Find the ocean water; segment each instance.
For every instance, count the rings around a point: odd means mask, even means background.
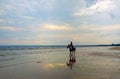
[[[34,61],[41,57],[42,58],[45,54],[46,56],[48,52],[49,55],[49,53],[61,51],[62,48],[63,50],[66,49],[66,46],[62,45],[53,45],[43,46],[29,45],[27,46],[0,46],[0,68],[2,68],[12,66],[23,63]]]
[[[17,63],[21,63],[29,61],[29,60],[37,58],[38,57],[33,57],[36,56],[41,56],[47,53],[47,54],[55,52],[56,53],[62,53],[60,52],[64,53],[68,53],[69,52],[65,45],[49,45],[47,46],[0,46],[0,68],[6,67],[12,65],[16,64]],[[117,54],[120,53],[120,51],[116,50],[113,50],[109,49],[113,47],[110,46],[106,47],[108,46],[103,47],[105,46],[90,47],[86,46],[87,47],[83,46],[76,46],[77,50],[78,48],[77,52],[80,53],[84,52],[86,53],[95,52],[96,54],[96,51],[99,55],[99,52],[106,52],[110,53],[110,52],[115,54],[116,52]]]
[[[0,46],[0,58],[6,57],[9,56],[24,55],[27,54],[33,54],[40,53],[44,50],[54,49],[58,49],[65,48],[65,46],[60,46],[62,45],[56,46],[58,45],[54,46],[50,45],[48,46]],[[34,51],[34,52],[33,53],[33,51]],[[38,51],[40,52],[37,52]]]

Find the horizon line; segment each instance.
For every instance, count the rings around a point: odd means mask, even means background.
[[[44,44],[46,45],[40,44],[42,45],[38,44],[7,44],[3,45],[0,45],[1,46],[66,46],[68,44]],[[110,43],[112,44],[73,44],[76,46],[93,46],[106,45],[111,45],[109,46],[113,45],[112,46],[116,45],[120,45],[120,43],[116,44]]]

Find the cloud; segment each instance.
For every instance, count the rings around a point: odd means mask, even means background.
[[[41,10],[48,10],[52,9],[54,4],[55,0],[16,0],[18,1],[14,0],[13,1],[12,3],[16,3],[16,6],[15,4],[13,5],[20,9],[20,12],[22,10],[26,11],[33,12],[37,11],[38,9]]]
[[[84,8],[74,13],[74,15],[79,15],[77,16],[86,15],[90,15],[96,13],[109,13],[110,12],[116,7],[114,3],[112,2],[114,1],[108,0],[97,0],[99,1],[87,8]]]
[[[14,5],[8,4],[3,5],[5,8],[5,10],[12,11],[17,9]]]
[[[89,7],[97,2],[99,0],[85,0],[86,7]]]
[[[22,29],[14,27],[8,26],[6,27],[0,27],[0,30],[4,30],[15,31],[22,30]]]
[[[74,32],[74,34],[71,33],[65,36],[66,37],[73,40],[74,41],[78,43],[85,44],[101,44],[99,43],[104,44],[106,44],[114,42],[120,43],[116,41],[120,40],[119,36],[120,32],[119,33],[120,28],[120,24],[115,24],[117,25],[109,25],[105,26],[105,25],[102,26],[88,25],[79,26]]]
[[[107,31],[119,31],[120,29],[120,25],[112,25],[108,26],[105,26],[101,28],[94,28],[94,30],[95,30],[98,31],[96,30]]]
[[[118,0],[116,0],[116,3],[114,2],[115,0],[75,0],[71,1],[67,0],[6,0],[2,0],[0,4],[3,4],[1,5],[0,6],[0,21],[1,25],[0,30],[0,37],[2,38],[6,38],[9,40],[1,40],[5,43],[9,43],[14,44],[14,40],[16,44],[60,44],[65,43],[72,40],[79,43],[79,44],[84,43],[89,43],[87,44],[94,43],[106,43],[114,41],[119,41],[120,30],[119,17],[120,13],[119,8],[119,4]],[[115,18],[112,18],[108,15],[110,15]],[[92,15],[90,16],[83,16],[85,15]]]
[[[42,0],[39,2],[43,5],[44,3],[44,6],[42,6],[46,9],[49,9],[55,7],[53,6],[55,2],[55,0]]]
[[[51,30],[64,30],[62,31],[67,30],[65,31],[69,30],[73,30],[71,29],[73,28],[66,24],[64,25],[58,25],[45,23],[45,24],[42,25],[44,29]]]
[[[14,38],[12,39],[0,39],[0,43],[3,44],[28,44],[33,42],[33,39],[32,41],[30,40],[24,40],[26,39],[23,40]]]
[[[6,12],[4,10],[0,10],[0,15],[2,15]]]
[[[37,45],[42,44],[42,45],[47,44],[53,44],[55,42],[50,40],[49,42],[49,39],[37,38],[32,39],[28,38],[21,38],[23,39],[15,37],[14,37],[10,39],[4,39],[0,38],[0,44],[9,44],[7,45],[11,44],[9,45],[13,44],[18,45],[16,44],[21,45],[30,45],[28,44],[32,45],[31,44],[35,45],[39,44]]]
[[[4,22],[4,20],[2,19],[0,19],[0,23]]]
[[[40,24],[39,28],[37,25],[36,27],[32,26],[34,31],[36,31],[35,35],[33,31],[30,36],[31,37],[22,37],[18,38],[16,35],[16,38],[14,37],[8,40],[2,40],[1,45],[4,41],[4,43],[11,44],[65,44],[70,41],[76,42],[74,43],[76,44],[106,44],[118,41],[120,39],[118,34],[117,36],[115,33],[115,32],[119,32],[120,28],[119,23],[118,25],[102,26],[86,25],[81,26],[77,28],[71,30],[67,30],[67,32],[62,31],[66,28],[57,29],[56,30],[56,26],[58,28],[58,26],[63,26],[61,25],[57,25],[49,23],[45,23],[42,25],[48,24],[45,26],[42,26]],[[41,31],[35,30],[36,29],[40,29],[40,27],[41,27]],[[47,27],[46,26],[51,26],[49,28]],[[30,34],[28,33],[25,34],[29,34],[27,36]],[[68,27],[68,25],[66,25],[67,27]],[[69,27],[73,27],[71,26],[69,26]],[[54,29],[52,28],[55,27]],[[90,31],[88,32],[85,31]],[[55,30],[57,31],[54,31]]]
[[[35,18],[31,16],[27,16],[23,15],[24,16],[18,16],[24,19],[27,19],[30,20]]]
[[[89,25],[80,26],[79,29],[84,30],[88,30],[98,32],[100,31],[105,32],[112,32],[119,31],[120,29],[120,24],[115,24],[117,25],[105,25],[101,26]]]
[[[113,39],[111,39],[107,37],[102,38],[102,37],[97,34],[93,33],[89,33],[91,34],[76,34],[73,38],[72,36],[73,41],[78,42],[76,43],[89,44],[99,44],[99,43],[103,44],[107,44],[111,43]]]

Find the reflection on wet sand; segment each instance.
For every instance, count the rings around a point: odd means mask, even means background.
[[[72,69],[74,64],[76,61],[75,53],[71,53],[69,59],[69,61],[70,62],[66,63],[68,67],[70,67]]]
[[[64,63],[45,63],[43,66],[44,69],[49,69],[54,68],[66,66],[65,65]]]

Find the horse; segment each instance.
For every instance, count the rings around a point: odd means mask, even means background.
[[[76,61],[75,53],[76,49],[76,48],[72,46],[74,45],[69,45],[68,43],[67,49],[68,47],[70,52],[69,57],[70,55],[69,61],[70,62],[66,63],[68,67],[70,67],[72,70],[73,65]]]
[[[70,60],[75,60],[75,56],[76,48],[70,45],[68,45],[67,48],[69,48],[70,54]]]
[[[76,49],[76,48],[70,45],[68,45],[67,48],[69,48],[70,54],[75,53]]]

